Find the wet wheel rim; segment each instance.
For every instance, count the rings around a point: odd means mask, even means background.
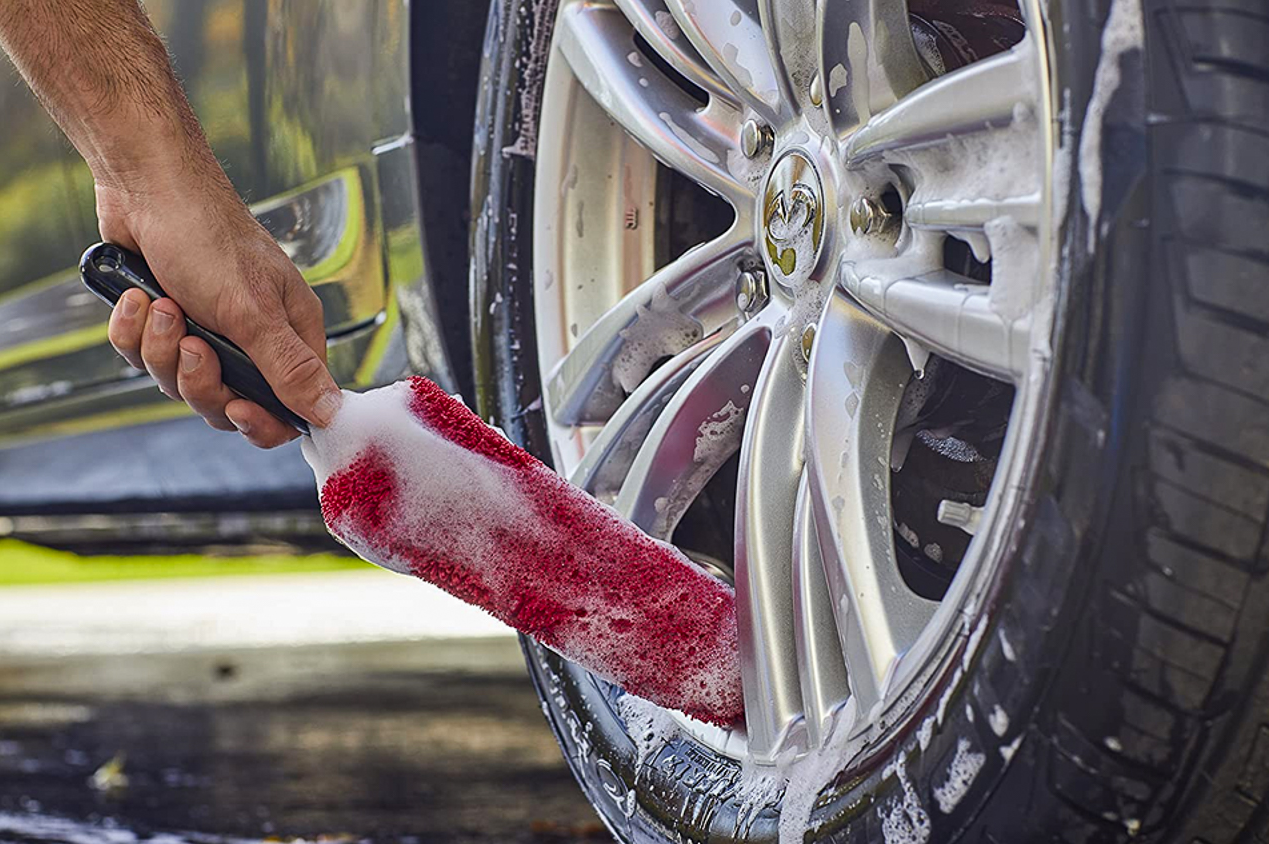
[[[818,747],[834,729],[873,743],[895,727],[939,659],[949,653],[1001,568],[1006,529],[1026,498],[1028,459],[1040,442],[1054,319],[1054,210],[1064,199],[1050,177],[1055,148],[1045,35],[1036,5],[1023,2],[1016,40],[984,58],[942,53],[903,0],[611,0],[561,0],[540,105],[533,223],[535,316],[545,415],[556,468],[656,536],[679,542],[682,522],[730,465],[735,471],[731,561],[684,549],[736,585],[746,708],[746,729],[722,730],[681,718],[687,732],[719,752],[763,763]],[[669,206],[671,178],[725,201],[730,219],[686,251],[668,243],[695,229]],[[907,524],[907,514],[963,538],[954,556]]]

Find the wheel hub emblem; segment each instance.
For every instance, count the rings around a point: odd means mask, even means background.
[[[806,280],[817,261],[823,238],[824,219],[823,192],[820,177],[811,161],[801,152],[794,150],[783,155],[769,173],[763,203],[762,223],[767,258],[777,279],[793,284]]]

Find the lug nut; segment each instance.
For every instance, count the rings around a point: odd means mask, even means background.
[[[769,144],[771,135],[769,128],[753,119],[749,119],[743,125],[741,131],[741,146],[742,152],[746,158],[751,159],[757,158],[766,148]]]
[[[849,215],[851,230],[859,235],[876,234],[891,230],[899,224],[899,218],[891,213],[881,204],[869,197],[860,196],[851,204]]]
[[[749,313],[758,309],[767,301],[767,289],[765,273],[760,270],[746,270],[741,272],[738,278],[736,304],[742,312]]]
[[[805,326],[801,335],[801,349],[804,360],[809,363],[816,333],[816,327],[813,323]]]
[[[813,78],[810,84],[809,94],[811,103],[817,107],[821,106],[823,101],[823,85],[821,77],[817,72]]]

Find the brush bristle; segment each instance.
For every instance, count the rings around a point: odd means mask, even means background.
[[[316,433],[305,449],[321,483],[322,512],[330,531],[366,559],[432,582],[640,697],[711,723],[731,725],[743,717],[734,593],[670,547],[651,538],[513,444],[430,381],[416,378],[360,396],[350,394],[334,426]]]

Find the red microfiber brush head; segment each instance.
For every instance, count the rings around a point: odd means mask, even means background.
[[[655,540],[521,450],[426,378],[414,378],[368,394],[349,394],[333,426],[315,432],[304,450],[318,477],[323,515],[330,531],[364,559],[430,581],[640,697],[715,724],[730,725],[743,717],[734,593],[669,546]]]

